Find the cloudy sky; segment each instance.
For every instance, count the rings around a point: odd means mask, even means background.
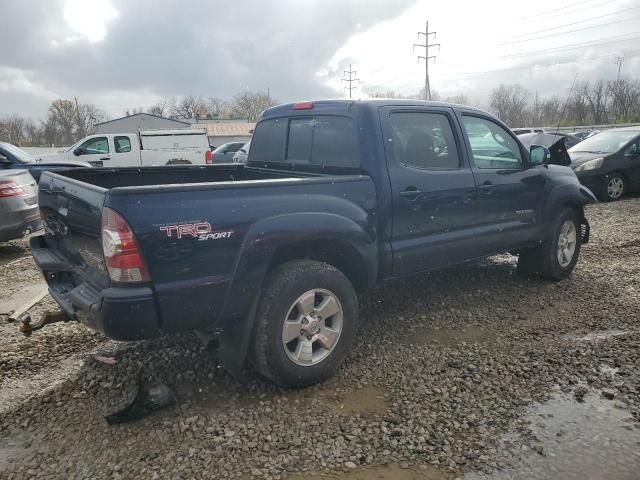
[[[418,50],[411,49],[426,21],[437,34],[430,42],[441,44],[435,64],[430,65],[432,87],[445,97],[463,93],[482,106],[490,89],[501,83],[520,83],[543,96],[568,93],[574,80],[613,79],[617,76],[616,57],[624,55],[623,76],[640,78],[640,0],[537,0],[533,2],[498,1],[358,0],[42,0],[0,0],[3,29],[0,45],[0,115],[15,113],[37,117],[44,116],[50,100],[77,96],[79,101],[94,103],[115,118],[127,109],[150,106],[164,97],[188,94],[229,98],[242,89],[267,89],[280,101],[344,96],[342,74],[351,63],[361,79],[357,95],[392,89],[406,94],[418,91],[424,83],[424,63],[417,63]]]

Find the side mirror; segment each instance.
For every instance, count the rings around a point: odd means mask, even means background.
[[[530,148],[530,157],[532,165],[542,165],[549,162],[550,158],[550,151],[546,147],[539,145],[532,145]]]
[[[76,147],[78,148],[74,149],[73,154],[76,156],[81,156],[84,152],[83,148],[81,147]]]
[[[625,157],[629,158],[634,159],[640,156],[640,151],[636,145],[632,145],[632,146],[628,148],[626,152],[624,154]]]
[[[13,163],[5,156],[1,154],[0,155],[0,164],[4,164],[5,165]]]

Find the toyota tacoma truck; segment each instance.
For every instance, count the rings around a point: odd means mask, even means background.
[[[46,233],[31,240],[31,251],[49,286],[49,291],[68,319],[79,321],[117,340],[140,340],[175,332],[193,330],[217,335],[220,365],[235,373],[249,360],[261,374],[283,386],[308,386],[334,373],[353,343],[358,319],[358,293],[406,276],[505,252],[518,254],[518,270],[553,280],[567,278],[577,263],[581,245],[588,241],[589,227],[582,208],[596,199],[568,167],[553,164],[549,149],[533,144],[529,151],[501,121],[479,110],[452,104],[393,100],[350,101],[334,100],[280,105],[264,111],[257,124],[246,164],[134,168],[75,169],[60,173],[44,172],[39,185],[39,200]]]

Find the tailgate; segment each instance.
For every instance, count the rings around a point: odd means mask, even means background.
[[[81,280],[102,286],[109,286],[109,277],[105,267],[100,238],[101,230],[101,215],[107,189],[49,172],[44,172],[39,185],[39,200],[41,216],[45,224],[45,241],[52,255],[57,256],[61,263],[75,274],[82,276]]]

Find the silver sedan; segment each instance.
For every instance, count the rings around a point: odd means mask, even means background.
[[[20,169],[13,170],[0,170],[0,242],[16,239],[42,228],[42,222],[39,214],[36,183],[28,170]]]

